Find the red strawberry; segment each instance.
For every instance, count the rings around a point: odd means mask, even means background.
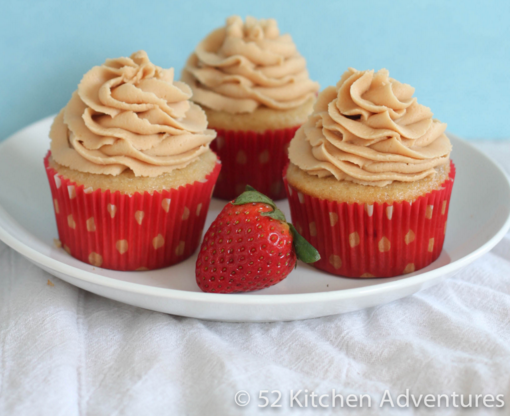
[[[247,186],[246,191],[235,200],[227,204],[205,234],[196,264],[196,277],[198,285],[203,292],[230,293],[258,290],[277,284],[285,278],[296,266],[296,257],[308,263],[317,261],[320,257],[319,253],[298,233],[292,225],[286,222],[284,215],[268,197]]]

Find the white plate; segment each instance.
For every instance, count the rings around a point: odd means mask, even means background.
[[[195,282],[194,269],[196,255],[177,266],[150,272],[119,272],[96,268],[70,257],[61,249],[54,248],[53,239],[58,237],[49,189],[43,165],[43,158],[49,147],[48,131],[53,118],[47,118],[22,130],[0,145],[0,239],[34,263],[50,273],[74,285],[99,295],[144,308],[174,314],[205,319],[228,321],[273,321],[311,318],[347,312],[386,303],[414,293],[437,283],[490,250],[506,233],[510,225],[510,184],[502,170],[486,156],[462,140],[450,135],[454,149],[453,158],[458,169],[451,202],[447,234],[443,251],[439,259],[426,268],[404,277],[385,279],[351,279],[334,277],[302,263],[287,279],[273,287],[248,294],[207,294],[200,291]],[[212,200],[206,228],[223,208],[224,201]],[[289,219],[288,205],[286,201],[278,203]]]

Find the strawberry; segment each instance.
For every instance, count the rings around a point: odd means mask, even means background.
[[[203,292],[227,293],[253,291],[269,287],[282,281],[296,265],[297,258],[309,263],[319,260],[320,255],[296,230],[292,224],[286,222],[285,216],[268,197],[247,186],[246,191],[233,201],[227,204],[205,234],[196,263],[196,277],[198,285]]]

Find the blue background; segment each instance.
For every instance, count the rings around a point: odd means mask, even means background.
[[[466,138],[510,139],[510,1],[362,1],[295,1],[261,0],[246,2],[232,0],[204,1],[106,1],[90,0],[85,2],[48,0],[44,1],[6,1],[0,15],[0,89],[0,141],[26,125],[56,112],[65,105],[85,72],[110,57],[127,56],[138,49],[145,49],[154,63],[164,67],[174,66],[178,75],[187,57],[201,39],[214,28],[223,25],[226,17],[233,14],[262,18],[273,17],[278,20],[281,31],[290,33],[302,54],[307,58],[311,78],[319,81],[322,87],[336,83],[348,66],[360,69],[388,68],[392,77],[414,86],[419,102],[430,107],[437,118],[448,123],[448,130]]]

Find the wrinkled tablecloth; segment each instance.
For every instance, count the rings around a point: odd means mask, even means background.
[[[510,414],[510,233],[493,250],[439,285],[392,303],[347,314],[303,321],[275,323],[227,323],[203,321],[153,312],[126,305],[88,293],[42,271],[0,242],[0,415],[194,415],[307,414],[465,414],[453,405],[452,394],[475,395],[504,395],[505,408],[497,410],[481,407],[466,414]],[[407,390],[415,396],[429,394],[447,394],[450,399],[449,407],[427,409],[424,405],[397,410],[386,401],[383,408],[378,407],[386,392],[394,399]],[[510,174],[510,141],[478,141],[476,145],[499,162]],[[371,408],[365,400],[362,408],[339,408],[339,398],[335,399],[336,407],[331,408],[332,394],[371,396]],[[237,391],[245,391],[252,399],[244,408],[235,403]],[[260,408],[266,396],[272,404],[278,395],[274,390],[281,392],[280,408]],[[303,397],[311,393],[324,396],[325,409],[309,396],[306,408]],[[241,392],[236,399],[246,403],[247,395]]]

